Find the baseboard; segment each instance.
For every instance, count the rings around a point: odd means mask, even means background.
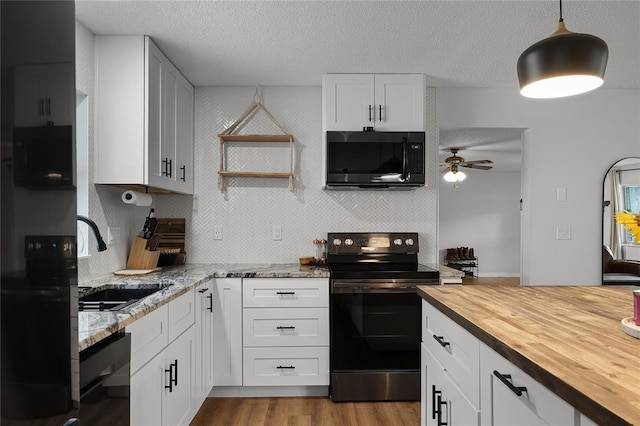
[[[229,387],[225,386],[223,387],[214,387],[209,394],[209,397],[294,397],[317,396],[328,396],[328,386],[252,386],[235,386]]]

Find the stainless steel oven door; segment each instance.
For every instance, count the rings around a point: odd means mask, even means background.
[[[421,299],[416,293],[416,282],[357,280],[334,280],[332,284],[331,307],[331,397],[336,401],[381,400],[419,400],[421,321]]]

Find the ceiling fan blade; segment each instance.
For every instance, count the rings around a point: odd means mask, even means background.
[[[492,169],[492,166],[465,163],[461,165],[462,167],[475,169],[482,170],[488,170]]]
[[[450,165],[449,167],[447,167],[441,171],[442,174],[446,174],[447,172],[452,171],[450,170],[452,169]]]
[[[468,164],[490,164],[494,163],[490,160],[473,160],[471,161],[466,161],[463,163]]]

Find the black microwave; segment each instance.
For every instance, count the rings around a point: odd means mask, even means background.
[[[328,131],[326,135],[326,189],[412,189],[423,186],[425,182],[425,132],[380,132],[374,131],[352,132]]]
[[[13,129],[13,169],[14,185],[31,188],[52,188],[61,189],[74,188],[73,176],[74,164],[74,143],[72,126],[44,126],[40,127],[17,127]]]

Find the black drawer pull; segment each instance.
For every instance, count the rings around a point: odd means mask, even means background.
[[[445,347],[450,346],[450,343],[444,340],[444,336],[438,336],[434,334],[433,337],[441,346],[447,348]]]
[[[207,309],[208,311],[213,312],[213,295],[212,293],[208,295],[207,298],[209,301],[209,305]]]
[[[275,368],[280,369],[295,369],[295,366],[278,366]]]
[[[201,294],[206,292],[210,289],[207,288],[202,289],[198,290],[199,293]]]
[[[173,391],[173,386],[177,386],[178,365],[178,361],[176,359],[175,362],[171,364],[170,363],[169,369],[164,369],[165,373],[169,373],[169,384],[164,386],[166,388],[164,389],[169,389],[169,393]]]
[[[295,292],[291,291],[292,292],[276,292],[277,295],[295,295]]]
[[[179,169],[183,172],[182,173],[181,181],[185,182],[186,180],[186,165],[184,165]]]
[[[382,122],[383,121],[382,114],[382,106],[380,103],[379,108],[379,122]]]
[[[297,327],[293,326],[277,326],[276,328],[279,330],[293,330]]]
[[[369,105],[369,122],[373,121],[372,120],[372,115],[371,117],[372,113],[371,115],[372,111],[372,105]]]
[[[493,374],[503,383],[514,393],[518,396],[522,396],[522,392],[527,392],[527,388],[525,387],[518,387],[514,385],[511,381],[511,375],[507,374],[503,374],[499,373],[496,369],[495,371],[494,369]]]

